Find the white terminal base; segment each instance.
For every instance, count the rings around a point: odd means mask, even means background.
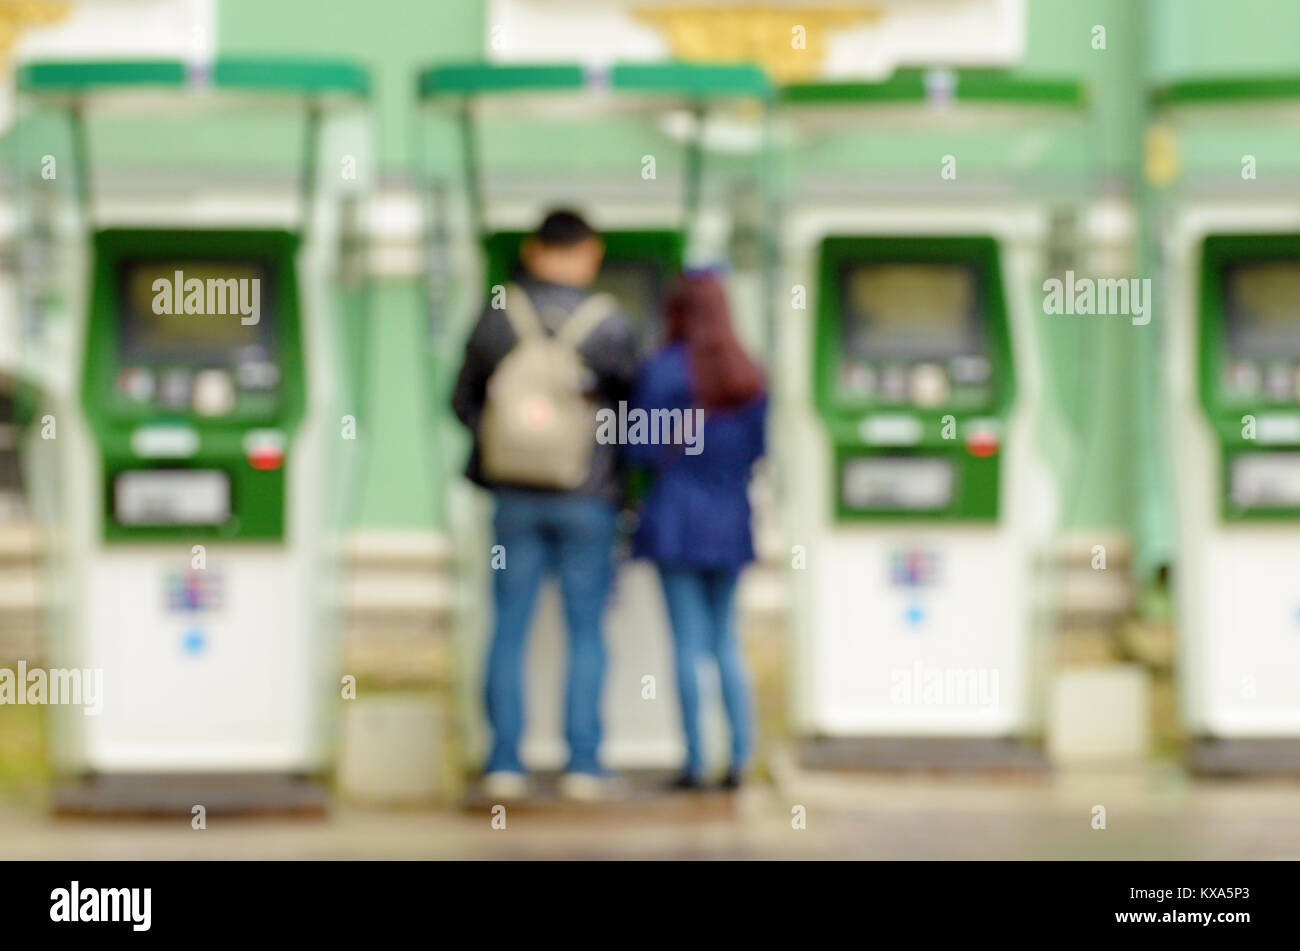
[[[433,697],[419,693],[387,693],[343,702],[341,746],[337,777],[340,792],[348,801],[370,804],[422,803],[437,799],[440,793],[439,765],[442,754],[442,716]]]
[[[1095,765],[1099,763],[1120,763],[1139,760],[1148,754],[1151,735],[1149,707],[1150,679],[1147,670],[1138,664],[1112,664],[1057,672],[1052,679],[1047,741],[1050,758],[1057,765]]]

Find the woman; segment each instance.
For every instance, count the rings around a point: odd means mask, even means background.
[[[667,410],[681,413],[651,418],[686,420],[673,439],[627,446],[632,462],[652,470],[653,478],[635,540],[635,554],[657,564],[673,633],[678,687],[687,758],[675,788],[696,789],[703,785],[698,676],[699,660],[709,656],[717,665],[732,738],[730,767],[722,784],[727,788],[738,788],[751,751],[753,731],[747,678],[736,634],[735,593],[741,567],[754,559],[748,488],[752,466],[763,455],[766,397],[762,374],[736,341],[722,284],[711,274],[698,273],[685,275],[671,291],[666,307],[667,343],[644,364],[634,395],[634,407],[647,411]],[[693,427],[702,418],[702,430]]]

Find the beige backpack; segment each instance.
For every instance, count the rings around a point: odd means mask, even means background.
[[[518,340],[505,356],[489,378],[479,432],[482,473],[491,482],[560,490],[576,490],[588,476],[595,439],[595,405],[584,392],[583,381],[587,371],[578,349],[588,335],[618,307],[609,294],[596,294],[584,300],[553,335],[548,334],[525,292],[514,283],[507,287],[505,312]]]

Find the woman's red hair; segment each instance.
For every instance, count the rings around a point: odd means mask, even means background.
[[[696,402],[707,410],[727,409],[745,404],[759,396],[764,390],[763,375],[741,346],[735,335],[723,286],[713,274],[683,275],[672,289],[666,302],[667,334],[669,340],[686,342],[693,395]]]

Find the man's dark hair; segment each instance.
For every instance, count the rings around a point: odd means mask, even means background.
[[[556,210],[549,212],[534,233],[533,237],[542,245],[549,247],[570,247],[597,236],[597,232],[577,213],[569,210]]]

